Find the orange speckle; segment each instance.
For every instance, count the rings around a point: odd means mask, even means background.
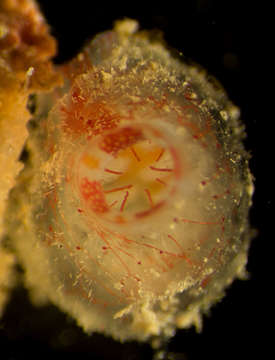
[[[105,197],[102,186],[98,181],[90,181],[86,178],[83,178],[80,185],[81,193],[83,197],[88,203],[90,208],[94,211],[98,213],[103,213],[109,210],[108,204],[106,202]]]
[[[116,154],[118,151],[126,148],[140,140],[142,136],[142,134],[141,130],[129,127],[125,127],[125,128],[120,129],[104,136],[99,146],[102,150],[108,153]]]

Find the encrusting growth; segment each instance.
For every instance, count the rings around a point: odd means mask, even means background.
[[[3,220],[9,192],[16,182],[16,177],[24,165],[18,160],[28,135],[26,125],[30,117],[27,107],[29,95],[36,92],[49,91],[56,85],[61,83],[61,76],[55,72],[49,59],[55,54],[56,44],[54,38],[49,35],[48,28],[35,2],[31,0],[0,0],[0,7],[0,169],[1,173],[0,180],[0,313],[3,305],[6,301],[6,296],[10,287],[14,284],[11,266],[15,262],[14,255],[3,249],[1,239],[4,232]]]

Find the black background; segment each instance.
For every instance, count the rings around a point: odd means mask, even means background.
[[[168,15],[157,15],[145,7],[137,10],[133,4],[132,10],[112,8],[106,3],[96,4],[92,1],[79,0],[75,2],[63,1],[40,0],[41,7],[59,44],[59,54],[55,61],[60,63],[76,55],[86,42],[96,34],[112,27],[113,20],[126,17],[137,19],[143,29],[161,29],[168,44],[204,67],[222,83],[233,102],[240,107],[242,116],[247,131],[246,148],[252,154],[250,166],[255,178],[256,191],[254,197],[254,205],[251,211],[251,225],[258,230],[258,235],[252,242],[248,266],[250,281],[236,281],[227,291],[227,296],[213,308],[210,315],[204,318],[203,332],[199,335],[193,330],[178,331],[166,346],[163,359],[178,360],[219,359],[248,359],[255,356],[264,359],[265,353],[270,346],[268,325],[272,322],[272,309],[268,301],[273,299],[270,293],[272,269],[268,257],[273,240],[271,231],[274,209],[272,172],[274,151],[273,146],[272,113],[267,110],[274,104],[268,98],[267,94],[273,91],[267,88],[267,83],[272,83],[271,78],[265,70],[269,67],[266,61],[270,56],[272,42],[268,43],[270,32],[263,27],[268,11],[262,3],[253,9],[250,1],[218,1],[204,0],[182,1],[176,6],[171,7]],[[52,306],[38,309],[29,304],[27,292],[20,288],[14,291],[4,317],[0,323],[0,360],[31,359],[47,359],[52,356],[60,356],[69,359],[114,359],[129,360],[152,359],[154,354],[149,345],[133,343],[120,344],[112,340],[99,335],[85,336],[72,320]],[[160,10],[158,5],[157,10],[166,13],[168,9]]]

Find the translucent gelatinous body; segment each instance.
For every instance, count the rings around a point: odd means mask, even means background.
[[[22,174],[19,187],[14,191],[11,211],[16,215],[11,219],[10,234],[16,239],[16,246],[26,270],[26,281],[37,297],[49,299],[76,318],[79,324],[87,331],[100,331],[122,340],[131,339],[145,340],[154,335],[171,335],[176,327],[186,327],[193,323],[199,325],[199,311],[209,307],[214,300],[222,295],[223,288],[244,272],[247,244],[247,215],[252,189],[246,156],[241,143],[242,131],[237,119],[237,113],[222,91],[207,82],[203,73],[172,58],[160,43],[151,41],[143,34],[132,34],[135,23],[128,21],[118,24],[114,31],[98,35],[76,60],[61,69],[66,77],[65,86],[54,93],[40,98],[38,110],[28,146],[31,153],[31,161]]]

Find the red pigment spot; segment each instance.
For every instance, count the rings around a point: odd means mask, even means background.
[[[164,181],[158,178],[155,179],[155,180],[165,186],[167,185]]]
[[[124,186],[116,188],[114,188],[109,190],[103,191],[106,193],[110,193],[119,191],[127,189],[129,189],[134,186],[130,184],[125,186]]]
[[[129,196],[129,192],[127,190],[126,193],[122,202],[120,209],[121,213],[123,211],[128,197]]]
[[[147,196],[149,202],[152,207],[153,207],[154,204],[153,203],[152,197],[149,189],[146,189],[144,190]]]
[[[165,151],[165,149],[162,149],[156,160],[157,163],[162,157]]]
[[[109,209],[118,203],[118,200],[116,200],[109,205]]]
[[[205,288],[208,284],[210,281],[212,277],[210,274],[209,276],[205,277],[202,281],[200,285],[201,285],[202,288]]]
[[[172,172],[173,170],[174,169],[164,168],[158,168],[153,166],[149,166],[150,169],[156,171],[168,172]]]
[[[141,161],[141,160],[137,153],[133,147],[130,148],[130,149],[132,153],[137,161]]]
[[[108,204],[106,202],[105,197],[102,186],[98,181],[89,181],[86,177],[82,179],[80,186],[80,190],[83,197],[88,203],[90,208],[94,211],[98,213],[103,213],[109,210]]]
[[[112,174],[118,175],[122,175],[123,173],[124,172],[112,170],[107,168],[105,168],[104,171]]]
[[[120,150],[124,149],[132,145],[142,138],[142,134],[141,130],[129,127],[125,127],[125,128],[120,129],[113,132],[104,136],[99,146],[102,150],[108,153],[115,154]]]

